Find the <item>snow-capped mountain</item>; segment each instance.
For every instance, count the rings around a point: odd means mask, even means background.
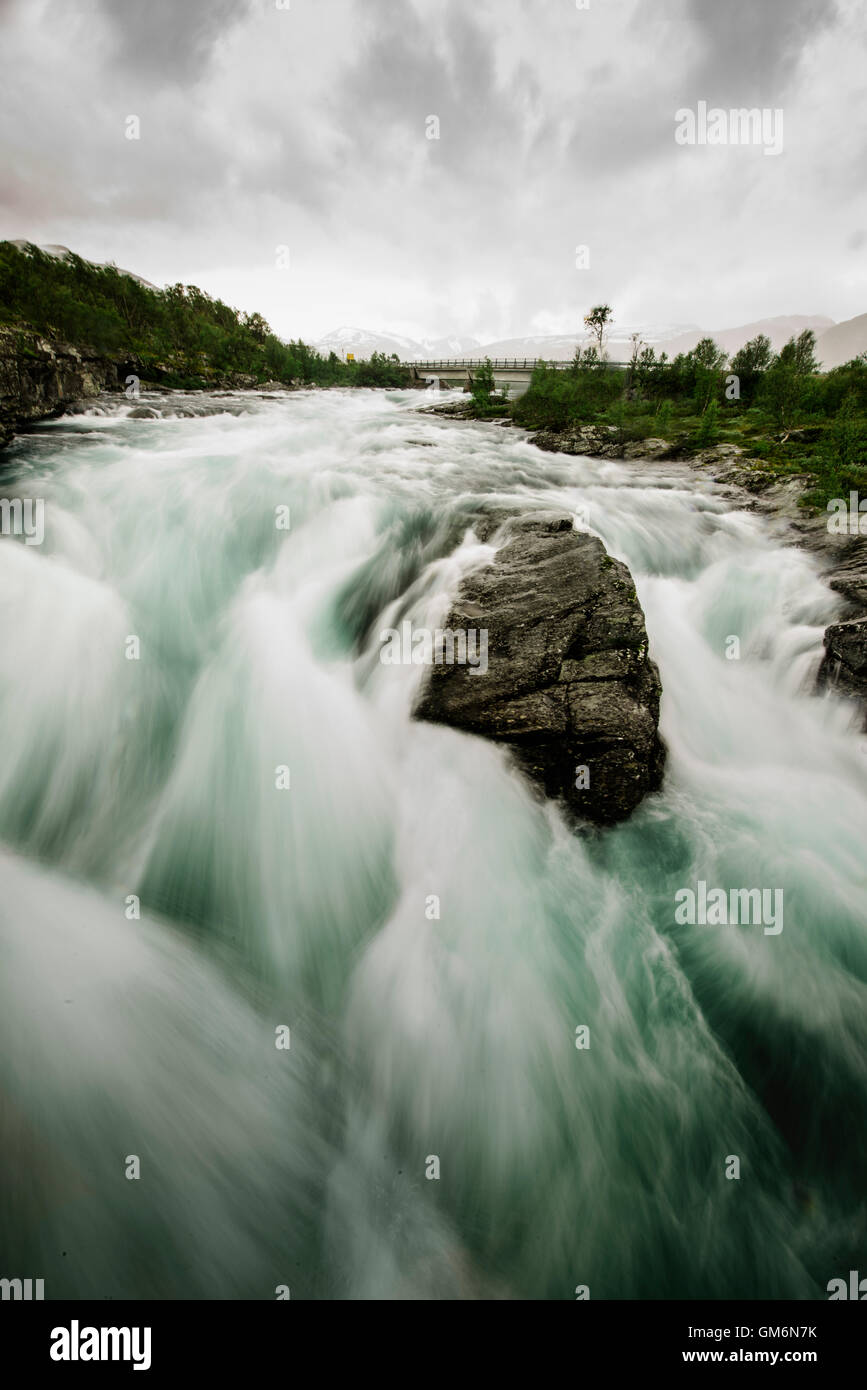
[[[573,356],[577,344],[588,345],[592,339],[583,331],[574,335],[531,335],[483,343],[472,337],[451,336],[435,339],[416,340],[395,334],[384,334],[352,327],[340,327],[313,344],[323,354],[333,351],[343,358],[350,351],[359,360],[369,357],[374,351],[397,356],[403,361],[493,358],[543,358],[547,360],[568,360]],[[610,357],[627,356],[631,350],[630,333],[640,332],[644,343],[662,348],[669,340],[693,331],[697,342],[702,332],[691,325],[674,324],[639,328],[614,326],[606,340]]]
[[[425,340],[421,345],[425,351],[433,357],[453,358],[466,357],[477,357],[485,351],[482,344],[478,339],[471,337],[453,337]]]
[[[483,343],[473,338],[452,337],[420,341],[396,335],[377,334],[367,330],[344,327],[336,330],[315,344],[320,353],[334,350],[341,357],[352,351],[359,360],[370,356],[373,351],[395,354],[403,361],[430,361],[446,359],[542,359],[550,361],[568,361],[573,357],[577,346],[585,347],[595,340],[583,330],[572,335],[528,335]],[[791,315],[764,319],[735,327],[710,330],[691,324],[625,325],[614,323],[606,335],[606,351],[612,361],[627,361],[632,354],[632,334],[639,333],[642,343],[673,358],[678,352],[688,352],[705,336],[711,337],[730,355],[760,333],[767,334],[776,352],[792,336],[810,327],[819,335],[831,327],[833,320],[819,315]]]
[[[409,361],[448,357],[478,356],[482,346],[476,339],[455,337],[419,341],[395,334],[382,334],[369,330],[343,326],[327,334],[313,345],[323,355],[333,350],[340,358],[351,352],[360,360],[370,357],[374,351],[388,355],[396,354],[402,361]]]
[[[482,354],[493,358],[532,358],[557,361],[571,360],[578,345],[586,347],[595,340],[585,330],[577,331],[570,335],[531,335],[489,342],[481,350]],[[606,334],[605,343],[609,357],[615,360],[628,358],[632,350],[631,335],[637,332],[646,345],[665,351],[667,343],[687,333],[694,332],[697,342],[702,332],[693,325],[623,325],[614,323]]]
[[[395,334],[387,335],[368,330],[344,326],[332,331],[313,344],[317,351],[324,355],[332,351],[342,358],[348,353],[353,353],[358,360],[369,358],[374,352],[383,353],[389,356],[396,353],[402,360],[411,360],[418,355],[419,344],[410,339]]]

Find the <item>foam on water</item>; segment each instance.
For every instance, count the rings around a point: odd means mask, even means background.
[[[867,925],[863,844],[867,767],[847,705],[811,694],[824,626],[838,610],[811,561],[680,467],[542,455],[517,432],[414,414],[414,393],[312,392],[283,397],[147,398],[159,419],[130,419],[128,402],[50,423],[15,444],[4,492],[46,499],[45,545],[0,542],[3,893],[0,897],[4,1152],[0,1237],[12,1264],[46,1279],[47,1297],[272,1297],[279,1283],[301,1298],[571,1297],[581,1283],[596,1297],[815,1297],[854,1260],[865,1230],[857,1142],[867,1103]],[[633,571],[663,683],[662,729],[670,750],[665,786],[624,827],[578,836],[532,794],[497,747],[409,717],[422,671],[378,661],[383,628],[439,624],[462,574],[494,553],[472,530],[478,509],[512,500],[578,512]],[[785,930],[676,924],[674,894],[697,883],[785,890]],[[142,1156],[141,1180],[124,1178],[128,1154]],[[291,1026],[291,1050],[275,1049],[275,1027]],[[724,1176],[729,1155],[740,1157],[741,1180]],[[141,659],[126,660],[128,637],[140,638]],[[575,1048],[577,1027],[589,1027],[590,1048]]]

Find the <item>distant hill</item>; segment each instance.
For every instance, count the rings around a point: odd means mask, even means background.
[[[584,331],[569,335],[527,335],[482,343],[477,339],[456,337],[427,340],[417,340],[394,334],[382,334],[359,328],[342,327],[325,336],[314,345],[318,352],[326,354],[333,349],[342,360],[351,351],[359,361],[375,352],[397,355],[401,361],[448,359],[540,359],[558,361],[572,360],[577,346],[587,347],[593,339]],[[608,357],[615,361],[628,361],[632,351],[631,335],[639,332],[644,343],[668,354],[669,359],[692,350],[703,337],[712,337],[730,357],[746,342],[762,333],[769,338],[776,352],[791,338],[810,328],[819,336],[834,328],[834,320],[823,315],[790,315],[763,319],[735,327],[709,330],[693,324],[627,325],[614,324],[606,340]],[[867,347],[867,339],[860,349]]]
[[[819,337],[816,350],[816,356],[826,370],[845,364],[861,354],[867,351],[867,314],[863,314],[839,323],[830,328]]]
[[[731,328],[691,331],[671,340],[664,346],[670,357],[691,351],[702,337],[711,337],[730,357],[748,341],[762,333],[770,339],[773,349],[778,352],[792,336],[796,337],[806,329],[812,329],[818,336],[833,326],[834,322],[830,317],[819,315],[791,315],[767,318]]]
[[[476,338],[457,335],[433,339],[417,340],[394,334],[382,334],[360,328],[340,327],[313,344],[318,352],[325,354],[333,350],[341,357],[352,351],[357,358],[368,357],[375,351],[389,355],[395,352],[402,361],[448,359],[475,359],[486,356],[497,358],[543,358],[547,360],[570,360],[579,341],[583,347],[590,343],[587,333],[572,335],[535,335],[483,343]],[[658,347],[691,326],[674,325],[635,330],[621,326],[610,338],[609,353],[612,357],[629,355],[631,348],[627,338],[632,331],[641,331],[646,342]],[[702,335],[699,329],[694,329],[696,342]]]
[[[692,350],[703,337],[712,337],[730,357],[746,342],[763,332],[769,338],[776,352],[791,338],[809,327],[819,336],[832,328],[834,321],[827,316],[815,315],[792,315],[769,318],[730,328],[708,330],[694,325],[677,325],[623,326],[615,324],[606,340],[606,349],[611,360],[627,360],[632,352],[631,333],[639,332],[644,343],[668,354],[669,359]],[[574,354],[576,345],[587,346],[591,339],[585,334],[570,336],[540,336],[509,339],[485,344],[480,353],[491,357],[544,358],[548,360],[569,360]]]
[[[475,355],[488,356],[492,358],[542,359],[550,361],[568,361],[573,357],[577,346],[586,347],[594,340],[584,330],[571,335],[533,335],[488,342],[478,349]],[[611,360],[628,360],[632,351],[631,334],[637,332],[645,343],[658,351],[669,350],[669,342],[687,332],[694,332],[696,343],[702,335],[700,330],[690,325],[676,324],[643,326],[614,325],[606,339],[606,349]]]
[[[98,263],[89,261],[86,263],[101,268],[113,268],[117,273],[128,277],[145,287],[152,290],[158,290],[159,287],[135,273],[121,268],[109,263]],[[55,259],[64,260],[72,258],[73,254],[68,247],[57,244],[44,244],[37,247],[43,253]],[[20,251],[25,251],[29,243],[23,239],[14,239],[10,243]]]
[[[359,360],[370,358],[374,352],[383,353],[388,356],[395,354],[403,361],[439,358],[473,357],[479,355],[482,346],[477,339],[466,337],[453,337],[430,340],[416,340],[396,334],[382,334],[369,330],[343,326],[330,332],[313,345],[318,352],[325,355],[332,351],[342,358],[350,351]]]

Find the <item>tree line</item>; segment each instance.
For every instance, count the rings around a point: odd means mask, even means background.
[[[249,376],[259,383],[272,380],[285,384],[399,387],[407,384],[408,373],[397,358],[375,353],[367,362],[344,362],[333,352],[324,356],[300,340],[285,342],[275,335],[261,314],[240,312],[192,285],[176,284],[164,290],[152,289],[111,266],[97,266],[71,253],[63,257],[51,256],[32,244],[22,249],[4,240],[0,244],[0,321],[94,350],[96,354],[114,359],[136,358],[146,378],[169,386],[198,388],[233,375]]]
[[[867,353],[825,373],[815,358],[815,333],[806,329],[775,352],[767,335],[759,334],[730,357],[711,337],[702,338],[691,351],[670,359],[633,335],[631,361],[615,368],[606,360],[604,338],[612,317],[609,305],[599,305],[584,318],[593,343],[577,350],[568,370],[543,363],[535,368],[527,392],[511,404],[495,397],[489,375],[476,376],[475,413],[490,416],[508,409],[516,422],[528,428],[561,431],[587,423],[614,426],[622,442],[658,437],[670,442],[672,456],[687,456],[722,442],[738,443],[745,454],[773,472],[814,474],[817,483],[811,497],[817,503],[867,486]]]

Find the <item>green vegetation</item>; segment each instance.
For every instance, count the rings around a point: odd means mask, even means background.
[[[472,371],[471,407],[474,418],[480,419],[491,418],[501,418],[507,409],[508,397],[508,386],[504,386],[501,392],[497,393],[494,374],[490,358],[486,358],[484,364]]]
[[[0,322],[35,330],[114,359],[136,359],[148,380],[181,388],[203,387],[231,376],[250,377],[256,384],[272,379],[286,384],[405,387],[409,375],[396,359],[375,353],[369,361],[345,363],[332,353],[325,357],[300,341],[286,343],[276,336],[259,313],[241,313],[193,286],[177,284],[163,291],[151,289],[111,267],[98,267],[73,255],[61,259],[45,254],[33,245],[22,251],[9,242],[0,242]]]
[[[560,431],[583,425],[613,426],[620,444],[658,436],[669,442],[671,456],[688,456],[718,444],[735,443],[744,451],[745,463],[774,474],[809,474],[814,481],[805,501],[819,507],[854,490],[867,494],[867,354],[825,374],[817,369],[813,332],[806,331],[775,353],[763,334],[742,347],[729,362],[716,343],[707,338],[670,361],[634,336],[630,363],[614,369],[603,356],[604,337],[612,318],[610,305],[597,305],[584,318],[596,344],[577,353],[568,371],[544,364],[536,367],[527,394],[511,402],[505,389],[497,394],[490,362],[475,370],[469,411],[478,419],[511,416],[526,428]],[[237,379],[251,385],[271,380],[287,384],[400,388],[408,385],[408,371],[396,358],[374,353],[369,361],[344,362],[333,353],[323,356],[301,341],[282,342],[259,313],[241,313],[193,286],[180,284],[154,291],[112,267],[98,267],[72,254],[62,259],[0,240],[0,324],[22,329],[18,351],[28,353],[27,329],[86,348],[139,372],[145,380],[172,387],[197,388]]]
[[[808,329],[774,354],[769,340],[762,335],[743,346],[727,364],[726,355],[712,339],[702,339],[692,351],[671,360],[636,341],[628,365],[612,368],[595,346],[578,352],[568,370],[542,364],[535,369],[527,392],[508,407],[514,420],[527,428],[560,431],[587,425],[615,427],[620,444],[655,437],[669,441],[671,457],[687,457],[718,444],[737,444],[744,452],[744,465],[780,475],[807,474],[814,480],[804,502],[823,508],[830,497],[846,497],[852,489],[867,495],[867,354],[829,372],[820,372],[814,356],[815,337]],[[611,314],[607,306],[599,306],[588,315],[602,332]]]
[[[623,397],[626,383],[624,373],[610,369],[595,347],[590,347],[582,354],[579,348],[569,372],[542,363],[534,370],[528,391],[513,404],[512,413],[517,422],[530,428],[564,429],[575,423],[587,423],[608,418],[606,414]]]

